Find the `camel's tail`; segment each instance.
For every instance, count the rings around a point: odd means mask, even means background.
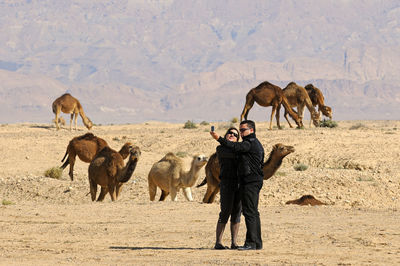
[[[69,163],[69,159],[67,159],[63,164],[61,167],[63,169],[65,169]],[[63,159],[62,161],[64,161],[65,155]]]
[[[203,181],[198,185],[196,186],[197,188],[203,186],[207,183],[207,181],[206,176]]]

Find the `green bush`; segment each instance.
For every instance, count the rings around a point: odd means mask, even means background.
[[[350,130],[354,130],[363,128],[367,128],[364,124],[360,123],[358,123],[354,125],[349,128]]]
[[[11,201],[3,199],[2,201],[2,205],[13,205],[15,204]]]
[[[209,125],[209,122],[205,121],[203,121],[199,124],[202,125]]]
[[[185,152],[180,151],[176,153],[176,156],[183,158],[187,156],[187,153]]]
[[[295,164],[294,169],[297,171],[304,171],[308,169],[308,166],[302,163],[300,163],[296,165]]]
[[[44,174],[44,176],[56,179],[60,179],[62,175],[63,169],[59,167],[53,167],[51,168],[46,170]]]
[[[324,120],[320,121],[320,125],[318,126],[323,127],[325,127],[334,128],[338,126],[337,122],[333,121],[334,120],[330,120],[322,119]]]
[[[183,129],[184,128],[187,129],[192,129],[197,128],[196,124],[192,121],[188,120],[184,125]]]
[[[238,118],[237,117],[233,117],[230,122],[233,123],[237,123],[238,122]]]

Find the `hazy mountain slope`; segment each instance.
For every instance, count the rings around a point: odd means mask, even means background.
[[[399,85],[400,61],[400,3],[396,1],[277,1],[126,1],[27,1],[4,1],[0,3],[0,63],[1,77],[0,92],[2,104],[0,122],[47,121],[52,118],[50,102],[67,90],[80,99],[89,117],[96,123],[136,122],[152,119],[175,121],[194,120],[223,120],[240,115],[247,91],[266,79],[284,88],[292,80],[303,86],[312,81],[327,95],[326,103],[334,107],[334,119],[400,119],[397,109],[400,99]],[[263,119],[270,109],[254,109],[254,119]]]

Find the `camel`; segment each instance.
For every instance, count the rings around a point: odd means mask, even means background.
[[[97,185],[100,185],[101,191],[97,200],[98,201],[103,201],[106,194],[110,192],[111,200],[113,201],[117,200],[121,192],[122,186],[125,183],[129,181],[137,165],[141,152],[139,147],[130,145],[129,147],[129,159],[124,167],[124,160],[121,154],[107,146],[102,149],[91,162],[88,169],[88,175],[90,186],[90,192],[92,201],[96,201]]]
[[[312,84],[309,84],[305,86],[306,91],[307,91],[312,103],[314,107],[318,105],[318,111],[321,116],[321,114],[322,111],[322,114],[330,119],[332,119],[332,111],[331,107],[325,105],[324,102],[324,97],[322,93],[318,88],[313,86]],[[310,128],[311,126],[311,120],[310,122]]]
[[[276,115],[277,125],[280,130],[281,128],[279,118],[279,110],[281,103],[289,114],[296,122],[299,128],[301,126],[300,121],[296,112],[292,110],[281,88],[266,81],[265,81],[249,91],[246,96],[246,102],[243,110],[241,114],[240,121],[243,121],[243,118],[247,120],[247,118],[249,111],[253,106],[255,102],[264,107],[272,106],[272,110],[270,120],[270,124],[269,129],[272,130],[272,122],[274,113],[277,111]]]
[[[205,155],[195,155],[192,160],[190,170],[186,172],[183,168],[183,160],[178,157],[174,154],[170,152],[165,155],[160,161],[154,163],[148,175],[148,185],[150,200],[154,201],[156,195],[157,187],[161,189],[160,201],[164,201],[167,195],[171,194],[171,201],[177,201],[177,192],[182,188],[185,198],[189,201],[193,201],[191,188],[197,181],[201,168],[206,164],[208,159]]]
[[[315,109],[305,88],[298,85],[294,82],[290,82],[283,90],[284,95],[285,95],[291,107],[297,107],[297,113],[299,117],[301,125],[303,126],[303,121],[304,107],[306,106],[310,113],[312,121],[317,128],[320,123],[320,115]],[[287,116],[287,111],[285,110],[284,116],[286,120],[291,128],[293,127],[290,122]]]
[[[219,192],[219,188],[220,178],[219,179],[220,168],[218,160],[216,153],[211,155],[209,161],[206,166],[206,178],[196,187],[200,187],[207,184],[207,190],[203,200],[204,203],[212,203],[215,199],[216,194]],[[293,146],[288,146],[278,143],[274,145],[272,150],[267,160],[264,162],[263,167],[264,180],[267,180],[273,176],[279,168],[281,166],[283,158],[284,158],[291,153],[293,153],[295,150]]]
[[[108,146],[107,142],[103,139],[96,136],[91,133],[86,133],[86,134],[79,136],[73,138],[69,143],[67,147],[66,152],[61,162],[65,162],[60,168],[65,169],[68,164],[70,165],[69,174],[72,182],[73,180],[73,172],[75,161],[77,155],[83,162],[90,163],[100,150],[107,146]],[[124,159],[128,158],[129,152],[129,146],[132,144],[128,142],[124,144],[119,152]],[[67,155],[68,157],[66,161],[64,161]]]
[[[57,129],[58,131],[60,128],[58,122],[58,118],[61,112],[66,113],[70,113],[71,114],[70,123],[70,130],[72,130],[72,121],[74,118],[75,126],[75,130],[77,130],[77,117],[79,113],[81,117],[84,124],[89,130],[91,129],[93,125],[91,121],[85,114],[81,105],[79,101],[68,93],[65,93],[54,101],[52,105],[52,109],[54,114],[55,114],[55,121]]]
[[[65,124],[65,121],[63,117],[59,117],[58,120],[58,124],[61,124],[61,126],[65,126],[66,122]],[[56,123],[56,119],[54,119],[53,118],[52,123]]]
[[[310,195],[305,195],[300,198],[295,200],[293,200],[287,201],[286,204],[295,204],[304,206],[305,205],[309,205],[313,206],[318,205],[327,205],[327,204],[320,201],[314,198],[314,196]]]

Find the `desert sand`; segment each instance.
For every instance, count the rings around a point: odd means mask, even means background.
[[[142,154],[132,178],[124,185],[120,198],[113,203],[108,194],[103,202],[92,202],[89,195],[88,164],[78,160],[75,165],[75,181],[70,180],[67,166],[60,179],[45,177],[44,172],[51,167],[60,166],[69,140],[88,131],[80,124],[78,132],[64,128],[58,131],[51,124],[8,124],[0,126],[0,192],[2,203],[0,207],[0,265],[35,265],[77,264],[81,265],[184,264],[242,264],[279,265],[283,264],[356,265],[400,265],[400,161],[400,121],[338,121],[338,128],[319,128],[291,129],[285,124],[284,130],[267,130],[268,122],[257,122],[257,135],[264,147],[267,157],[274,143],[281,143],[294,146],[296,151],[285,158],[276,175],[265,181],[260,196],[260,211],[264,249],[255,251],[213,250],[215,230],[219,209],[219,195],[213,204],[203,204],[202,199],[207,186],[193,189],[194,202],[187,202],[182,193],[178,193],[178,202],[171,202],[170,197],[164,202],[150,202],[147,187],[147,175],[152,165],[170,151],[181,154],[188,168],[192,154],[201,153],[212,155],[218,143],[209,136],[209,124],[193,129],[184,129],[183,124],[176,124],[151,121],[141,124],[111,125],[95,125],[90,132],[105,139],[111,147],[117,150],[128,140],[141,148]],[[309,194],[328,204],[323,206],[286,205],[285,202]],[[229,122],[214,123],[218,133],[223,134]],[[230,233],[228,225],[224,235],[224,243],[230,246]],[[239,237],[241,245],[246,231],[243,218]],[[294,166],[300,163],[309,166],[305,171],[296,171]],[[196,183],[200,183],[204,176],[204,169]]]

